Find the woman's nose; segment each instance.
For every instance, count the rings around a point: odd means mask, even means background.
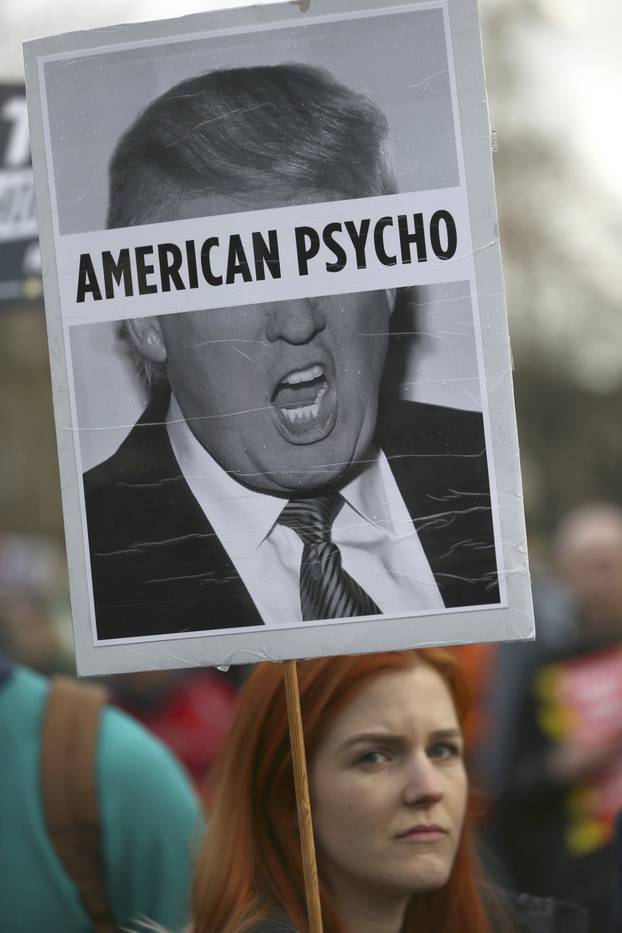
[[[442,780],[432,760],[426,754],[417,754],[409,764],[403,792],[405,802],[409,804],[429,804],[439,802],[443,796]]]
[[[318,333],[324,329],[326,322],[325,313],[319,301],[315,299],[302,299],[275,303],[268,310],[268,317],[266,327],[266,339],[271,342],[282,340],[294,344],[303,344],[309,342]]]

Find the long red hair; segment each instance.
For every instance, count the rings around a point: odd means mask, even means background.
[[[308,933],[291,758],[282,670],[280,664],[258,664],[241,694],[236,717],[213,776],[210,821],[194,887],[193,916],[195,933],[244,933],[265,916],[277,913],[286,915],[299,933]],[[419,659],[437,670],[450,690],[460,724],[464,722],[468,706],[467,687],[456,660],[442,648],[316,659],[297,664],[307,759],[311,762],[328,724],[369,680],[379,675],[411,668]],[[473,844],[469,808],[449,881],[442,889],[412,896],[406,914],[404,933],[426,930],[442,933],[492,933],[480,894],[482,881]],[[330,887],[319,871],[324,933],[342,933],[342,927],[331,902]]]

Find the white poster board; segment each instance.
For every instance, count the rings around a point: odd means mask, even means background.
[[[85,674],[238,663],[534,636],[509,351],[491,164],[490,138],[476,4],[462,0],[393,4],[379,0],[315,0],[308,12],[286,3],[59,36],[25,44],[27,86],[78,667]]]

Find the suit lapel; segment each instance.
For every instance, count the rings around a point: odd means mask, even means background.
[[[190,571],[189,578],[186,583],[189,599],[199,601],[205,607],[209,623],[206,628],[238,627],[263,624],[254,602],[223,545],[195,498],[182,473],[172,450],[166,427],[161,425],[161,437],[156,447],[163,453],[160,463],[161,475],[170,477],[163,489],[166,502],[162,504],[164,514],[175,514],[175,526],[185,530],[180,539],[173,542],[172,547],[178,558],[178,562]]]
[[[480,414],[402,401],[392,406],[389,413],[379,419],[378,436],[409,512],[446,607],[454,607],[499,602],[498,585],[482,418]]]
[[[168,391],[156,396],[130,434],[113,457],[86,474],[85,481],[92,572],[98,631],[101,638],[112,638],[262,625],[262,621],[248,592],[227,553],[191,492],[173,453],[166,428]]]

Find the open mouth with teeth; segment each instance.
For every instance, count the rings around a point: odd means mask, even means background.
[[[289,440],[300,443],[311,443],[326,435],[333,428],[336,415],[336,394],[333,382],[323,364],[316,363],[306,367],[294,370],[286,374],[278,383],[272,395],[271,401],[279,428]]]

